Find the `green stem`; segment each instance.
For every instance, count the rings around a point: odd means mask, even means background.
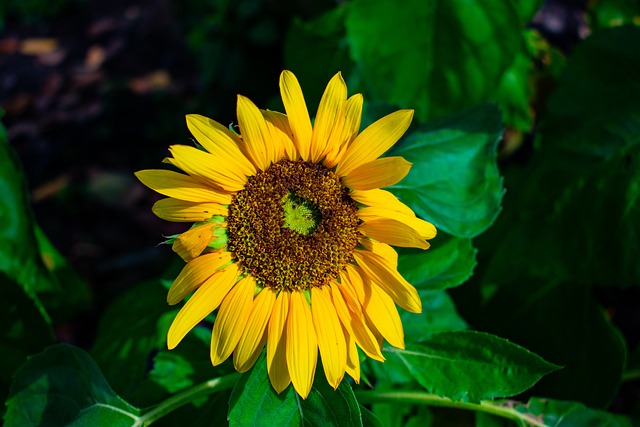
[[[212,379],[181,392],[150,408],[150,410],[139,417],[136,426],[146,427],[169,413],[199,397],[206,396],[215,392],[231,388],[236,384],[242,374],[234,373],[228,375]]]
[[[522,421],[532,426],[541,427],[549,427],[544,422],[530,415],[519,412],[512,407],[487,401],[483,401],[479,404],[466,402],[455,402],[446,398],[420,391],[382,391],[368,390],[354,392],[360,404],[373,403],[380,403],[401,402],[453,408],[483,412],[512,420],[518,422]]]
[[[623,373],[622,377],[622,381],[625,382],[634,381],[640,379],[640,369],[633,369]]]

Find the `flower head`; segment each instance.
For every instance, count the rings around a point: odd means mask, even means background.
[[[384,361],[381,349],[384,340],[397,347],[404,348],[404,335],[396,304],[409,312],[421,312],[421,302],[417,292],[397,271],[397,252],[389,245],[427,249],[436,232],[434,225],[416,217],[412,210],[382,188],[397,183],[408,173],[411,164],[400,157],[378,158],[402,136],[411,122],[413,110],[401,110],[382,118],[359,133],[363,99],[360,93],[347,98],[347,88],[339,72],[332,78],[325,91],[312,126],[299,83],[291,72],[283,71],[279,84],[287,115],[257,108],[249,99],[238,95],[237,112],[240,136],[213,120],[197,115],[187,115],[187,126],[201,147],[170,146],[171,157],[165,160],[185,173],[162,170],[146,170],[136,173],[141,182],[167,197],[154,204],[153,213],[166,220],[193,223],[191,228],[174,239],[173,248],[187,263],[168,291],[168,304],[177,304],[195,290],[174,320],[168,333],[168,348],[173,349],[190,330],[218,308],[211,339],[211,361],[216,366],[233,354],[234,367],[241,373],[250,369],[266,345],[268,375],[278,394],[292,382],[296,391],[305,399],[312,386],[319,351],[328,383],[336,389],[346,372],[358,383],[360,370],[357,346],[372,359]]]

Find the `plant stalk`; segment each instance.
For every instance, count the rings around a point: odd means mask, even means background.
[[[150,408],[140,416],[135,426],[144,427],[148,426],[169,413],[199,397],[204,396],[233,387],[237,382],[241,375],[240,373],[234,373],[228,375],[212,379],[183,391]]]
[[[523,422],[531,426],[542,427],[549,427],[547,424],[531,415],[526,414],[519,412],[512,407],[488,401],[483,401],[480,403],[458,402],[426,392],[409,390],[405,391],[386,391],[366,390],[354,392],[360,404],[375,403],[386,403],[399,402],[420,404],[483,412],[512,420],[520,423]]]

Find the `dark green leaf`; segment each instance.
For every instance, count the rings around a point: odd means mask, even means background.
[[[439,119],[414,132],[392,151],[392,155],[398,155],[413,163],[410,173],[402,182],[391,189],[401,200],[413,208],[417,214],[434,223],[437,228],[458,237],[469,238],[477,236],[489,227],[498,215],[503,194],[502,182],[496,163],[496,148],[502,132],[500,110],[491,105],[482,105],[443,119]]]
[[[0,363],[2,367],[0,371],[0,401],[4,402],[8,394],[12,375],[26,360],[28,355],[36,353],[54,342],[54,333],[48,322],[34,304],[32,298],[26,294],[26,290],[2,273],[0,273],[0,326]]]
[[[508,341],[489,334],[471,331],[437,333],[421,343],[412,344],[405,350],[390,348],[384,350],[390,359],[394,358],[401,361],[427,391],[455,400],[478,402],[482,400],[515,395],[528,389],[545,375],[559,368],[547,362],[533,353]]]
[[[472,275],[476,262],[476,251],[470,239],[456,238],[440,233],[431,243],[431,248],[427,251],[416,249],[399,248],[398,270],[402,276],[420,291],[435,291],[457,286],[463,283]]]
[[[520,18],[521,24],[524,25],[528,24],[533,18],[544,2],[544,0],[512,0],[511,2],[517,13]]]
[[[77,314],[80,310],[85,309],[90,305],[91,294],[88,285],[69,264],[66,259],[62,256],[49,240],[40,227],[36,225],[34,230],[40,254],[44,264],[51,274],[51,278],[59,289],[54,292],[43,292],[39,294],[43,304],[54,319],[58,321],[62,321],[67,320]]]
[[[580,403],[576,402],[537,398],[533,398],[525,405],[516,405],[515,408],[518,412],[529,414],[542,419],[546,426],[551,427],[632,427],[636,425],[627,417],[589,408]]]
[[[505,117],[504,120],[506,124],[522,131],[529,132],[533,125],[533,111],[530,105],[531,92],[529,82],[533,68],[533,59],[529,53],[523,49],[517,53],[512,64],[504,73],[496,90],[490,98],[499,102],[504,112]]]
[[[640,15],[640,3],[636,0],[603,0],[595,3],[589,12],[591,27],[593,30],[597,30],[610,27],[616,27],[634,23]]]
[[[166,304],[166,291],[158,281],[149,281],[141,284],[124,293],[107,308],[102,317],[97,334],[97,338],[91,351],[92,355],[114,388],[127,399],[138,402],[134,397],[147,373],[152,357],[158,350],[166,347],[166,331],[163,318],[170,311],[174,310]],[[153,403],[143,399],[144,405]]]
[[[16,373],[7,404],[8,409],[5,415],[5,426],[10,427],[20,427],[40,425],[55,426],[85,426],[89,425],[132,426],[137,419],[140,411],[123,400],[113,392],[97,366],[87,354],[76,347],[62,344],[47,348],[44,352],[31,357]]]
[[[34,221],[28,197],[26,182],[17,156],[8,143],[4,127],[0,123],[0,195],[0,242],[0,271],[25,288],[28,294],[47,319],[48,317],[36,296],[38,292],[59,290],[42,261],[34,232]]]
[[[480,2],[470,2],[462,0],[415,0],[403,1],[401,8],[395,0],[374,1],[358,0],[349,3],[346,25],[353,57],[362,71],[364,83],[371,87],[376,99],[408,108],[415,108],[419,120],[424,120],[485,101],[495,92],[504,71],[511,65],[515,54],[521,46],[521,20],[511,3],[500,0],[487,0]]]
[[[306,102],[310,112],[313,115],[327,84],[333,75],[340,70],[346,79],[353,67],[353,63],[350,58],[344,23],[346,5],[341,5],[311,21],[305,22],[299,19],[294,20],[287,34],[284,46],[284,54],[286,66],[295,73],[303,88]]]
[[[434,333],[447,331],[462,330],[467,328],[467,324],[459,315],[453,302],[449,296],[445,291],[419,291],[423,306],[422,313],[412,313],[401,310],[400,314],[402,321],[405,334],[405,342],[417,342],[425,340]]]
[[[362,416],[362,421],[363,427],[382,427],[384,426],[375,414],[368,409],[362,405],[359,405]]]
[[[510,285],[501,287],[479,316],[485,319],[480,324],[493,332],[517,342],[545,358],[565,366],[562,370],[541,380],[532,392],[537,395],[579,401],[594,407],[606,407],[614,395],[620,383],[626,356],[625,344],[619,333],[603,313],[584,286],[543,284],[521,280]]]
[[[242,377],[233,390],[229,403],[229,412],[228,416],[231,426],[268,426],[276,423],[280,426],[322,425],[327,426],[362,426],[362,419],[359,405],[347,380],[343,380],[337,390],[333,390],[327,383],[320,365],[316,373],[313,387],[307,399],[302,399],[295,391],[291,385],[279,395],[275,392],[270,383],[266,367],[266,359],[263,353],[252,369]]]

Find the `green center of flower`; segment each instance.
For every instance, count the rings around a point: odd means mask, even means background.
[[[322,286],[337,278],[346,264],[353,261],[353,250],[357,247],[359,221],[356,202],[349,195],[349,190],[344,187],[335,172],[321,165],[299,161],[283,160],[249,178],[244,189],[235,194],[230,205],[227,220],[228,249],[233,252],[243,268],[244,273],[253,275],[260,285],[277,289],[290,289],[305,290],[315,286]]]
[[[284,219],[284,223],[283,227],[296,231],[301,234],[308,235],[315,230],[321,219],[320,213],[316,207],[309,201],[295,195],[296,194],[288,193],[283,199]]]

